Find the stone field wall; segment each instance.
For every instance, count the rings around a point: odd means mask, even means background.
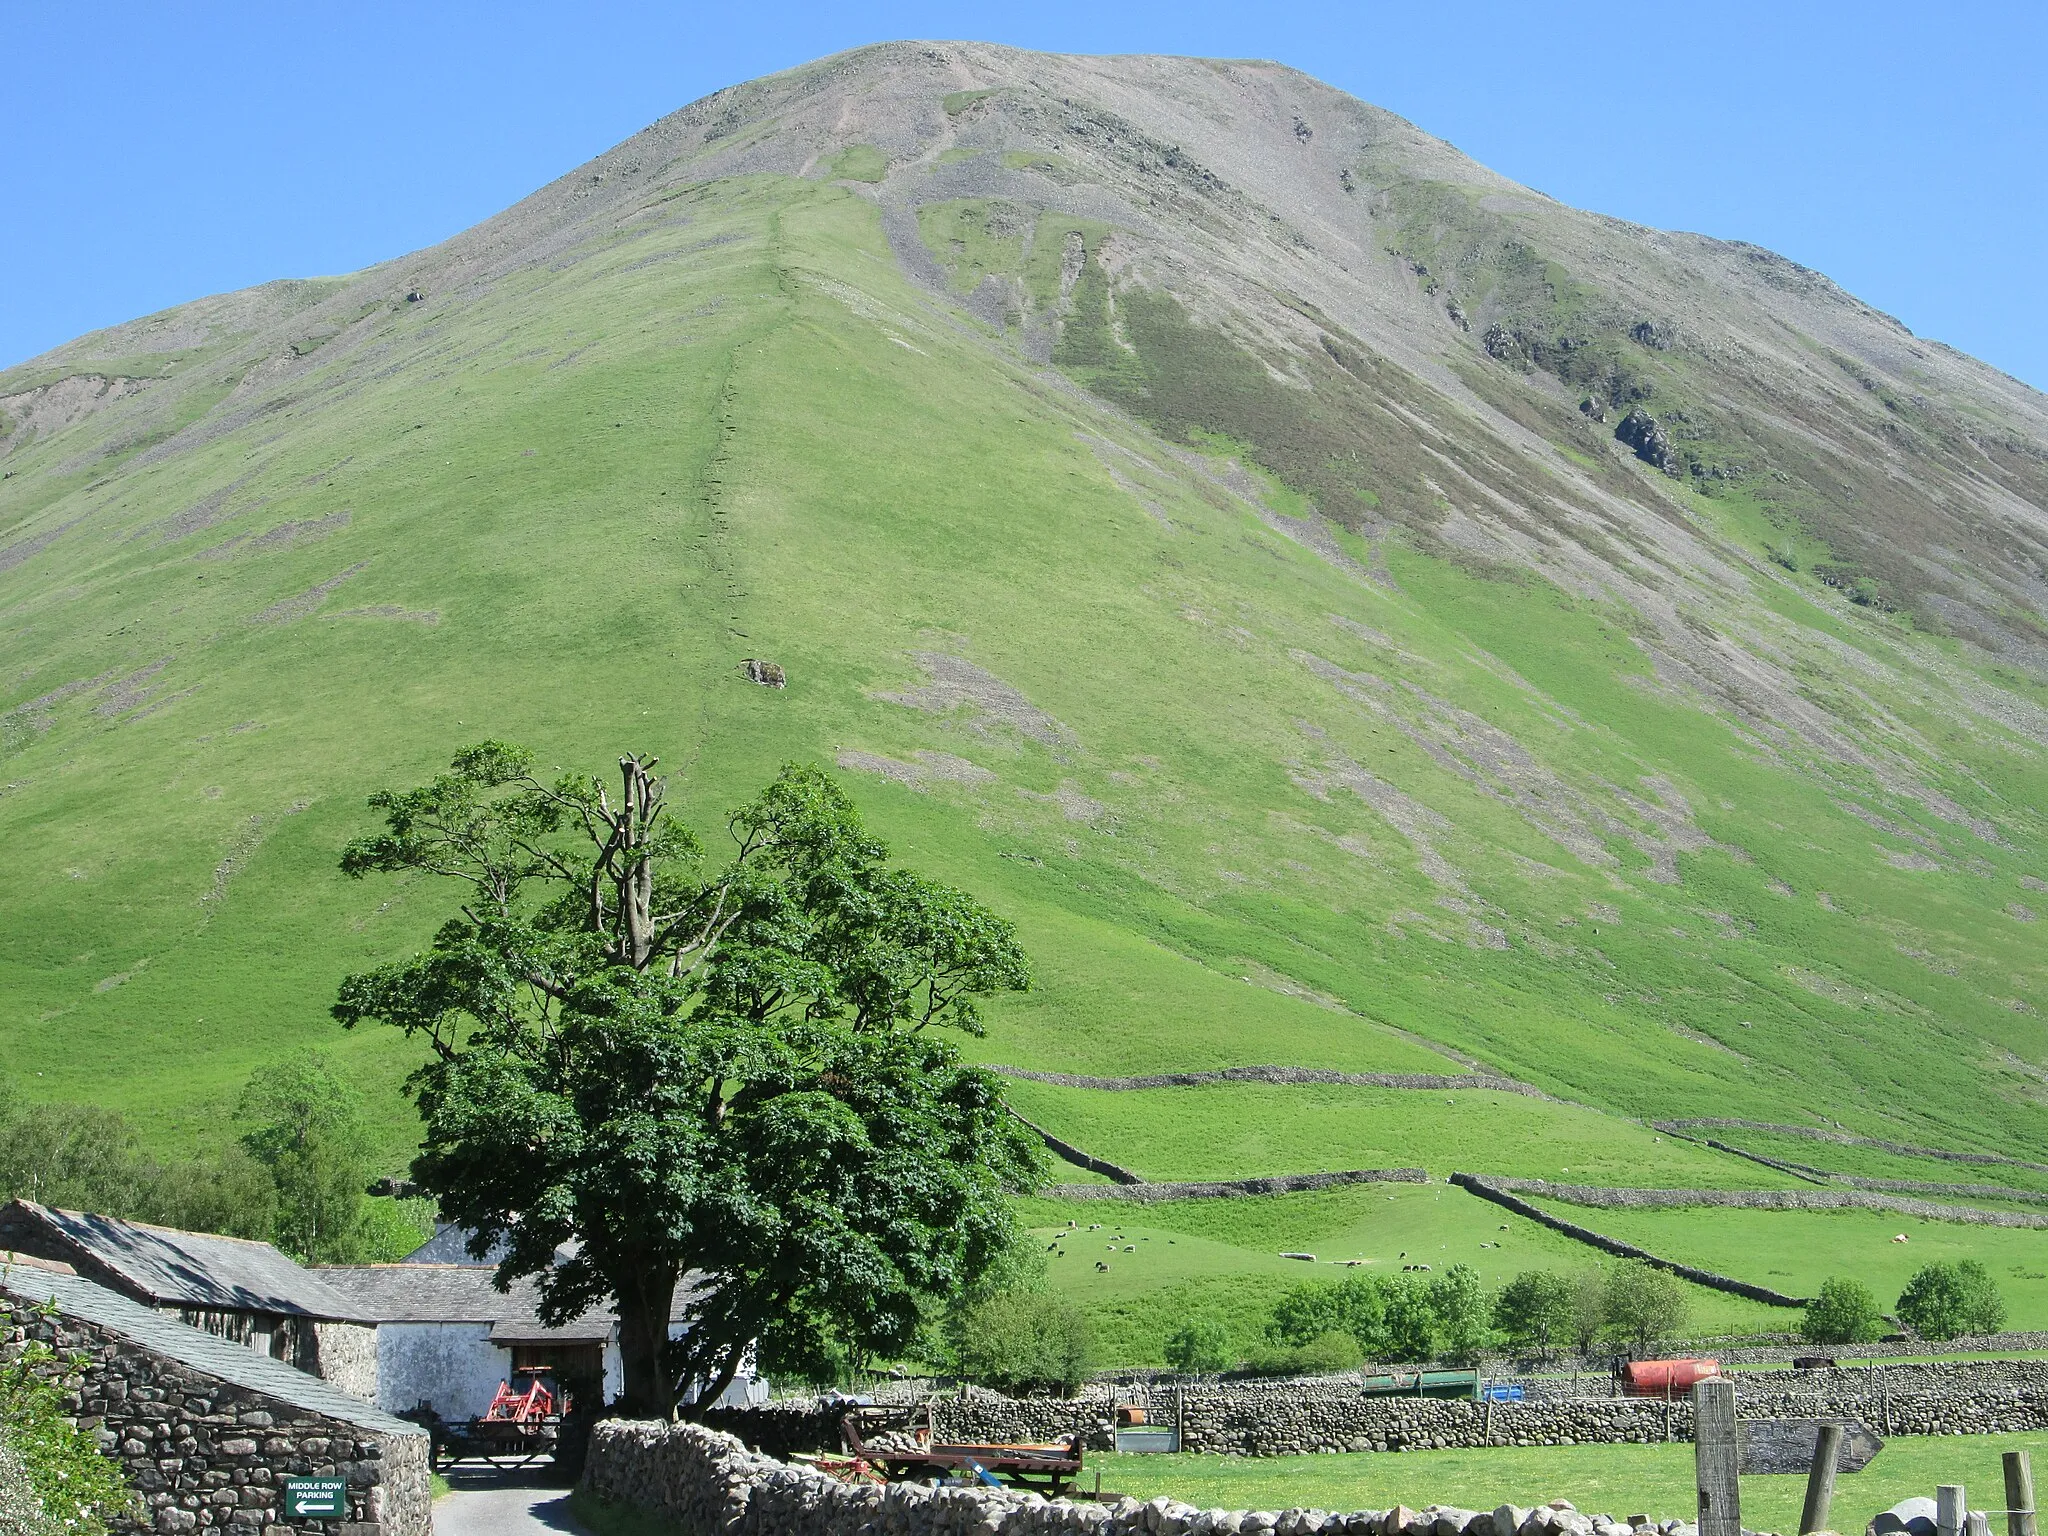
[[[1164,1498],[1097,1502],[990,1488],[933,1488],[918,1484],[848,1485],[813,1470],[752,1453],[734,1436],[694,1426],[611,1420],[595,1428],[582,1487],[605,1501],[636,1507],[674,1526],[682,1536],[1270,1536],[1635,1536],[1628,1524],[1551,1505],[1530,1511],[1507,1505],[1485,1512],[1440,1506],[1335,1513],[1310,1509],[1274,1511],[1202,1510]],[[1660,1536],[1693,1536],[1693,1528],[1673,1518],[1654,1526]]]
[[[1305,1453],[1656,1442],[1691,1439],[1689,1401],[1537,1395],[1517,1404],[1364,1395],[1353,1377],[1186,1386],[1181,1393],[1157,1389],[1147,1397],[1119,1388],[1094,1387],[1071,1399],[1006,1397],[976,1390],[929,1398],[938,1436],[957,1442],[1043,1440],[1079,1433],[1090,1451],[1113,1449],[1116,1405],[1149,1400],[1152,1424],[1179,1424],[1188,1451],[1262,1456]],[[1737,1390],[1738,1415],[1750,1419],[1857,1418],[1882,1435],[1991,1433],[2048,1429],[2048,1360],[1771,1373],[1768,1386],[1744,1379]],[[840,1449],[840,1408],[808,1398],[710,1414],[708,1422],[772,1456]]]

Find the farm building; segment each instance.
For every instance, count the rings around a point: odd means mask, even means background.
[[[350,1298],[266,1243],[199,1233],[50,1208],[19,1198],[0,1207],[0,1248],[69,1267],[79,1276],[150,1309],[175,1314],[182,1322],[284,1362],[365,1400],[377,1397],[377,1343],[374,1319]]]
[[[431,1242],[398,1264],[323,1267],[315,1272],[365,1314],[376,1317],[378,1405],[389,1412],[407,1412],[425,1403],[446,1420],[460,1420],[484,1413],[500,1385],[519,1381],[521,1372],[546,1371],[559,1382],[598,1381],[608,1402],[622,1391],[623,1375],[615,1314],[607,1306],[555,1328],[540,1322],[537,1289],[532,1278],[520,1279],[505,1293],[494,1288],[492,1265],[468,1257],[460,1228],[443,1227]],[[734,1381],[722,1400],[729,1404],[766,1399],[768,1383],[748,1372]],[[687,1286],[678,1290],[671,1325],[671,1338],[687,1330],[680,1315],[691,1294]]]

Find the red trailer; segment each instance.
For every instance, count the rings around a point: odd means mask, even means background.
[[[1721,1374],[1717,1359],[1683,1358],[1626,1362],[1621,1373],[1624,1393],[1629,1396],[1674,1399],[1688,1396],[1694,1385],[1701,1381],[1719,1378]]]

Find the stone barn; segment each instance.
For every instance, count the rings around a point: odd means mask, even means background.
[[[208,1530],[228,1536],[431,1536],[430,1444],[427,1433],[277,1359],[181,1321],[170,1308],[154,1308],[43,1259],[0,1253],[0,1363],[15,1358],[29,1339],[49,1344],[61,1359],[44,1367],[74,1394],[71,1409],[137,1490],[140,1506],[116,1528],[168,1536]],[[345,1491],[341,1520],[292,1516],[285,1485],[294,1478],[339,1479]]]
[[[67,1266],[79,1276],[148,1308],[174,1314],[185,1324],[240,1344],[330,1382],[366,1401],[377,1398],[375,1321],[344,1294],[266,1243],[185,1231],[47,1207],[19,1198],[0,1207],[0,1248]]]

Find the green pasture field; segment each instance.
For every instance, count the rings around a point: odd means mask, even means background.
[[[1861,1280],[1888,1310],[1913,1273],[1931,1261],[1976,1258],[1990,1269],[2008,1306],[2007,1328],[2017,1331],[2048,1329],[2048,1230],[1988,1228],[1868,1211],[1762,1211],[1704,1208],[1649,1211],[1583,1208],[1558,1201],[1539,1201],[1543,1207],[1600,1232],[1640,1245],[1663,1257],[1715,1269],[1732,1277],[1808,1296],[1827,1278],[1842,1275]]]
[[[1123,1091],[1080,1089],[1018,1080],[1008,1090],[1020,1111],[1074,1144],[1155,1180],[1207,1179],[1420,1165],[1439,1179],[1453,1171],[1477,1171],[1600,1185],[1701,1188],[1798,1188],[1795,1178],[1652,1131],[1640,1124],[1588,1108],[1487,1090],[1432,1091],[1327,1085],[1218,1084]]]
[[[1311,1280],[1334,1281],[1357,1271],[1344,1263],[1353,1259],[1367,1273],[1400,1273],[1404,1264],[1429,1264],[1434,1274],[1454,1263],[1469,1265],[1493,1288],[1526,1269],[1577,1271],[1605,1258],[1584,1245],[1449,1186],[1377,1185],[1239,1199],[1187,1200],[1141,1204],[1110,1200],[1020,1200],[1018,1212],[1047,1258],[1049,1283],[1076,1301],[1091,1319],[1097,1365],[1163,1364],[1165,1340],[1193,1312],[1211,1312],[1230,1326],[1235,1348],[1258,1346],[1275,1296],[1287,1286]],[[1799,1314],[1688,1284],[1691,1333],[1725,1335],[1787,1328]],[[1283,1252],[1313,1252],[1314,1264],[1279,1257]]]
[[[1520,1448],[1248,1458],[1207,1455],[1090,1457],[1090,1475],[1099,1466],[1105,1487],[1145,1500],[1162,1494],[1205,1508],[1284,1510],[1295,1506],[1341,1511],[1436,1504],[1489,1510],[1505,1502],[1527,1507],[1561,1497],[1587,1513],[1693,1519],[1696,1500],[1691,1444]],[[1874,1515],[1911,1496],[1932,1497],[1937,1484],[1962,1483],[1971,1508],[2003,1509],[2002,1454],[2008,1450],[2048,1453],[2048,1435],[2025,1433],[1981,1436],[1893,1437],[1862,1472],[1838,1477],[1830,1524],[1837,1531],[1860,1531]],[[1804,1498],[1805,1476],[1800,1474],[1745,1477],[1740,1484],[1744,1529],[1796,1532]],[[1992,1529],[2003,1531],[2002,1516],[1992,1515]]]
[[[1898,1153],[1879,1148],[1833,1143],[1777,1133],[1727,1128],[1688,1129],[1688,1135],[1704,1136],[1772,1158],[1816,1169],[1864,1177],[1913,1180],[1938,1183],[2000,1185],[2016,1190],[2048,1194],[2048,1170],[1997,1164],[1970,1164]],[[2007,1152],[2030,1162],[2045,1159]],[[1956,1150],[1981,1150],[1971,1146]]]
[[[1782,1121],[1822,1115],[1900,1139],[2048,1156],[2048,1120],[2029,1072],[2048,995],[2038,932],[2006,910],[2044,865],[2045,760],[1900,691],[1883,727],[1959,807],[2000,818],[2004,843],[1982,842],[1853,765],[1767,752],[1718,708],[1662,683],[1637,641],[1641,617],[1401,536],[1331,535],[1386,576],[1362,582],[1220,487],[1233,450],[1218,428],[1171,442],[1067,387],[903,278],[871,202],[832,183],[763,176],[668,188],[539,262],[413,303],[351,295],[352,324],[291,362],[290,396],[175,438],[233,379],[153,384],[178,409],[144,436],[115,411],[10,452],[0,491],[0,882],[0,1062],[26,1094],[120,1108],[162,1153],[222,1140],[249,1072],[309,1043],[332,1047],[366,1089],[394,1172],[417,1141],[400,1085],[420,1054],[390,1030],[343,1035],[326,1015],[341,977],[416,950],[459,898],[428,879],[342,880],[334,866],[375,788],[416,783],[484,736],[528,743],[546,768],[601,770],[627,748],[662,756],[676,813],[723,853],[723,816],[791,760],[830,764],[902,862],[968,889],[1014,922],[1036,968],[1031,992],[992,1002],[973,1060],[1100,1075],[1266,1063],[1408,1073],[1456,1070],[1439,1045],[1568,1098],[1250,1085],[1114,1094],[1014,1083],[1017,1108],[1092,1151],[1163,1179],[1414,1165],[1611,1184],[1771,1187],[1791,1180],[1646,1130],[1643,1119],[1709,1113]],[[1179,1267],[1113,1269],[1097,1313],[1116,1348],[1154,1359],[1161,1315],[1194,1296],[1246,1317],[1289,1269],[1279,1247],[1479,1251],[1499,1213],[1440,1186],[1324,1207],[1241,1201],[1214,1216],[1143,1215]],[[1829,614],[1775,634],[1813,697],[1858,714],[1875,683],[1838,646],[1928,685],[1978,664],[1875,620]],[[924,226],[950,252],[1046,295],[1068,227],[1096,242],[1100,227],[1050,216],[1025,238],[941,209]],[[1739,1222],[1680,1242],[1683,1257],[1760,1280],[1807,1260]],[[1852,794],[1942,853],[1930,870],[1886,857],[1922,847],[1840,810]],[[894,176],[878,149],[854,145],[825,169],[838,177]],[[2015,1235],[1966,1231],[1945,1249],[2006,1256]],[[786,690],[746,682],[745,657],[780,661]],[[1190,328],[1169,337],[1183,365],[1208,343]],[[1473,764],[1515,762],[1514,794]],[[1275,488],[1271,518],[1307,509]]]

